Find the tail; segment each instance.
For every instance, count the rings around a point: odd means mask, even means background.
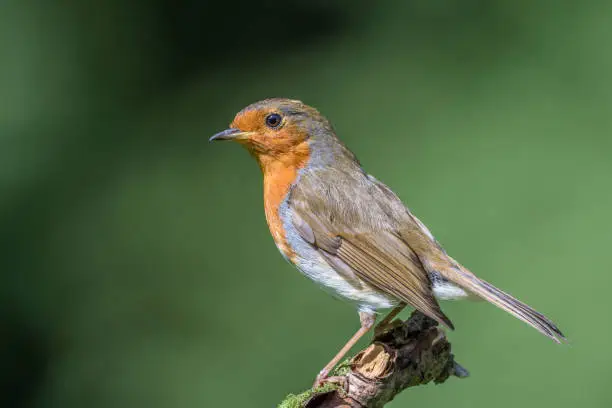
[[[554,341],[560,343],[567,340],[558,327],[549,319],[529,306],[503,291],[476,276],[468,270],[455,262],[454,267],[442,268],[439,272],[445,277],[454,283],[471,292],[481,298],[495,305],[523,321]]]

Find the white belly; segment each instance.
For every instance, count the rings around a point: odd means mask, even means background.
[[[394,307],[399,302],[394,298],[384,294],[364,284],[362,287],[357,287],[335,271],[315,250],[306,257],[298,257],[296,264],[297,268],[305,275],[328,291],[337,296],[356,304],[360,310],[367,311],[374,311]]]

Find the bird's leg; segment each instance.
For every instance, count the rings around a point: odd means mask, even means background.
[[[401,302],[393,309],[378,323],[374,329],[374,336],[375,338],[381,335],[388,329],[392,322],[395,317],[406,307],[406,303]]]
[[[361,325],[360,329],[355,333],[334,357],[318,374],[313,387],[315,388],[322,384],[327,377],[329,373],[340,361],[346,354],[358,341],[358,340],[372,328],[375,322],[375,314],[371,312],[360,311],[359,313]]]

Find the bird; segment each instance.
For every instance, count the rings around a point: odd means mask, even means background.
[[[383,331],[404,307],[409,306],[450,329],[454,329],[453,323],[441,310],[438,300],[446,300],[478,298],[486,300],[528,324],[559,344],[567,339],[550,319],[516,298],[478,277],[446,253],[430,231],[409,209],[390,188],[365,171],[354,154],[337,136],[329,120],[316,109],[298,100],[282,98],[271,98],[252,103],[238,112],[227,129],[212,136],[209,141],[234,141],[245,147],[258,163],[263,175],[263,196],[265,217],[274,241],[282,256],[306,276],[334,295],[355,305],[360,319],[360,328],[316,376],[315,385],[323,383],[331,371],[345,355],[375,324],[377,315],[382,310],[392,309],[375,329]]]

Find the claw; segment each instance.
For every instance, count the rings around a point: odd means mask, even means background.
[[[313,389],[317,389],[327,383],[337,384],[345,393],[348,392],[348,382],[346,377],[342,376],[334,376],[328,377],[328,373],[324,373],[325,370],[322,370],[317,377],[313,385]]]
[[[313,385],[313,389],[319,388],[326,381],[327,377],[329,374],[329,370],[325,369],[322,369],[317,376]]]

